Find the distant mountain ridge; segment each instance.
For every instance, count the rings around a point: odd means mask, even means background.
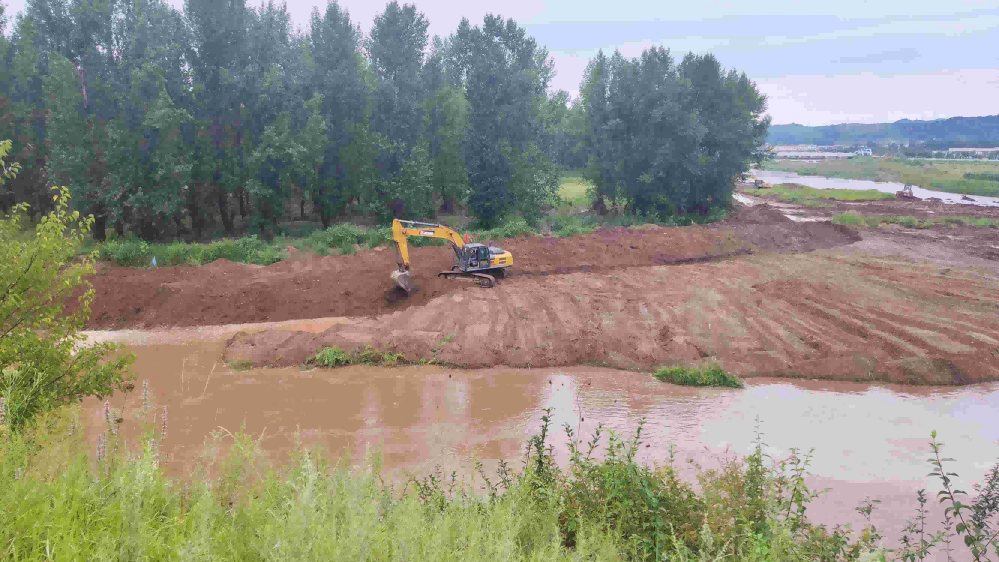
[[[843,144],[890,141],[918,141],[969,144],[999,144],[999,114],[991,116],[973,117],[957,117],[927,121],[903,119],[892,123],[864,124],[843,124],[824,126],[807,126],[795,124],[770,125],[768,142],[773,145],[813,144],[818,145]]]

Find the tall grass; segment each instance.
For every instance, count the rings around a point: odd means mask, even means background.
[[[835,215],[832,219],[832,223],[857,227],[877,228],[884,225],[897,224],[907,228],[924,229],[937,225],[961,225],[988,228],[999,228],[999,219],[984,217],[950,216],[937,216],[926,218],[918,218],[911,216],[872,215],[862,215],[852,212]]]
[[[767,189],[752,190],[753,195],[768,198],[777,198],[783,202],[799,204],[812,207],[829,205],[826,201],[832,200],[851,201],[860,201],[894,199],[896,195],[875,190],[829,189],[819,189],[795,183],[782,183]]]
[[[712,364],[696,367],[676,366],[662,368],[654,373],[654,377],[659,381],[688,386],[702,386],[744,388],[744,383],[737,377],[729,373],[717,365]]]
[[[250,435],[220,431],[211,435],[198,469],[180,481],[167,477],[161,464],[168,454],[150,403],[137,414],[146,431],[134,444],[124,441],[112,415],[94,458],[80,432],[80,408],[72,407],[45,414],[22,433],[0,433],[0,557],[16,560],[135,560],[156,559],[251,560],[461,560],[800,561],[886,560],[886,555],[920,561],[933,550],[966,542],[977,560],[986,560],[996,545],[994,534],[999,494],[999,465],[991,470],[974,500],[962,500],[963,492],[953,489],[934,433],[931,440],[933,473],[943,482],[942,499],[950,505],[950,528],[930,535],[923,519],[910,524],[899,550],[887,551],[870,519],[873,502],[857,507],[869,522],[858,534],[843,525],[829,529],[808,520],[808,504],[820,495],[806,484],[811,456],[794,449],[783,459],[771,459],[758,435],[754,452],[746,458],[728,460],[715,470],[696,467],[698,488],[680,478],[672,453],[660,467],[637,463],[635,454],[642,449],[643,422],[627,440],[599,427],[584,444],[567,425],[568,459],[564,467],[555,462],[549,410],[544,413],[539,434],[530,438],[520,468],[502,463],[491,476],[478,464],[476,472],[460,479],[437,472],[402,483],[385,479],[378,456],[368,457],[356,468],[349,457],[334,459],[317,448],[297,446],[287,462],[271,462]]]

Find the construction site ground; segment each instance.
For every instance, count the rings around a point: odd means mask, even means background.
[[[89,327],[106,329],[186,327],[332,317],[346,318],[320,333],[281,328],[246,329],[227,342],[223,359],[265,366],[300,365],[324,347],[393,349],[411,360],[432,360],[468,367],[544,367],[589,364],[635,370],[712,361],[743,377],[772,376],[929,384],[964,384],[999,379],[999,230],[953,226],[916,230],[897,227],[859,230],[831,224],[827,218],[848,208],[861,214],[998,216],[999,210],[919,202],[837,203],[834,208],[803,209],[769,205],[750,195],[727,220],[706,226],[613,228],[568,238],[529,237],[494,242],[513,253],[515,265],[493,289],[436,278],[436,273],[451,266],[453,253],[446,247],[413,247],[410,258],[419,290],[407,298],[388,278],[396,262],[393,249],[364,250],[354,255],[321,257],[301,254],[268,267],[218,261],[206,266],[135,269],[102,264],[92,280],[96,291]],[[787,214],[812,213],[811,220],[795,222]]]

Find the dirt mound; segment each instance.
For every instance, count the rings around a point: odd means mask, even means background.
[[[224,359],[250,361],[258,365],[300,365],[326,345],[349,350],[366,345],[404,353],[410,359],[434,359],[468,367],[544,367],[586,364],[645,371],[659,365],[713,360],[740,376],[778,376],[933,384],[961,384],[999,379],[999,297],[994,290],[998,277],[961,269],[942,271],[939,266],[916,265],[902,259],[869,257],[838,250],[788,256],[771,254],[683,267],[635,268],[602,273],[584,273],[524,279],[488,290],[470,288],[436,298],[426,305],[374,318],[356,319],[318,334],[274,330],[237,336],[228,343]]]
[[[773,224],[792,223],[793,221],[786,216],[777,208],[765,203],[760,204],[740,206],[736,211],[717,224]]]
[[[326,317],[378,315],[425,304],[442,295],[464,290],[463,282],[438,279],[437,272],[451,268],[454,253],[447,247],[413,247],[410,252],[413,274],[419,290],[408,296],[396,289],[389,276],[396,266],[395,249],[385,247],[348,256],[315,257],[296,252],[294,258],[265,267],[220,260],[204,267],[179,266],[144,269],[126,268],[103,264],[91,280],[96,291],[89,328],[107,328],[214,325]],[[859,239],[854,231],[826,223],[794,223],[775,210],[764,207],[742,210],[719,225],[672,228],[648,227],[642,229],[610,228],[568,238],[528,237],[504,240],[499,244],[514,255],[514,264],[500,284],[515,284],[526,278],[582,272],[600,272],[630,267],[703,262],[763,251],[806,251],[851,243]]]

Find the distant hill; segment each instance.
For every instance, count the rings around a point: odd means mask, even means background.
[[[999,115],[978,117],[958,117],[928,121],[902,119],[893,123],[865,124],[844,124],[814,127],[795,124],[779,125],[770,125],[768,143],[776,145],[811,144],[820,145],[845,144],[888,141],[888,140],[939,142],[954,146],[962,145],[973,146],[977,144],[992,145],[999,142]]]

